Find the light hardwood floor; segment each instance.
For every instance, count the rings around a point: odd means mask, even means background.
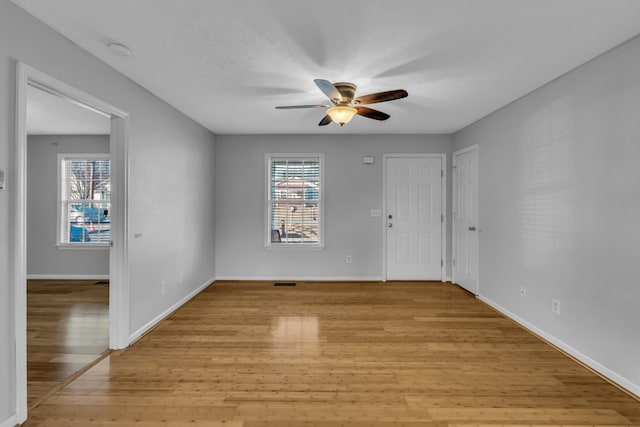
[[[216,282],[130,348],[110,355],[32,411],[26,426],[215,426],[272,427],[301,426],[531,426],[640,425],[640,403],[453,285],[434,282],[410,283],[300,283],[295,287],[274,287],[265,282]]]
[[[27,284],[27,389],[29,407],[36,405],[52,390],[69,377],[94,361],[108,349],[108,319],[109,289],[107,284],[96,284],[96,280],[86,281],[30,280]]]

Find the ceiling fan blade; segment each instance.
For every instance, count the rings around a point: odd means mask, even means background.
[[[375,93],[358,97],[353,102],[356,104],[370,104],[388,101],[404,98],[408,96],[407,91],[401,89],[395,90]]]
[[[329,115],[325,115],[321,121],[319,122],[318,126],[325,126],[332,122],[332,120]]]
[[[281,106],[277,106],[274,108],[279,109],[293,109],[314,108],[320,108],[331,107],[331,105],[326,105],[317,104],[313,105],[301,105]]]
[[[377,120],[382,121],[387,120],[391,116],[387,114],[377,110],[366,107],[359,106],[354,107],[358,110],[357,114],[368,118]]]
[[[330,81],[321,79],[315,79],[314,81],[317,86],[334,104],[342,101],[342,95]]]

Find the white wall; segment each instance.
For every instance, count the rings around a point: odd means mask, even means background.
[[[38,135],[28,137],[27,146],[27,275],[42,277],[70,277],[109,276],[109,248],[64,250],[56,247],[58,197],[58,153],[100,153],[109,154],[109,135]]]
[[[15,99],[15,68],[17,59],[124,110],[131,114],[130,142],[130,212],[131,220],[130,251],[131,307],[130,328],[133,333],[214,276],[214,176],[215,140],[212,134],[168,105],[53,31],[6,0],[0,0],[0,170],[8,171],[6,190],[0,191],[0,379],[0,426],[15,412],[14,355],[14,287],[11,281],[12,249],[13,172],[14,117]],[[159,280],[167,280],[167,293],[160,294]]]
[[[383,195],[383,167],[382,154],[387,153],[446,153],[448,163],[451,157],[451,137],[446,135],[261,135],[223,136],[217,135],[216,190],[216,275],[221,278],[333,278],[378,279],[382,277],[382,218],[369,217],[370,209],[382,209]],[[264,250],[265,206],[265,153],[325,153],[325,250]],[[362,165],[362,155],[375,155],[374,165]],[[345,264],[345,256],[353,255],[353,264]],[[451,180],[449,176],[447,193],[450,194]]]
[[[636,38],[455,134],[454,150],[479,143],[480,287],[481,295],[539,330],[635,392],[640,393],[640,231],[640,39]],[[557,298],[561,304],[560,317],[551,312],[551,298]],[[527,298],[519,297],[520,286],[526,286]]]

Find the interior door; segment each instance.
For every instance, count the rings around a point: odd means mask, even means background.
[[[386,274],[388,280],[441,280],[442,246],[442,158],[426,157],[387,157],[386,162]]]
[[[478,210],[477,206],[478,200],[478,152],[477,147],[454,154],[454,192],[453,201],[454,205],[453,222],[454,241],[453,268],[453,281],[476,296],[478,293]]]

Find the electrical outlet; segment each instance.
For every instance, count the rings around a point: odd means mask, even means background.
[[[160,284],[160,290],[161,294],[165,294],[166,290],[166,281],[161,281]]]
[[[551,309],[553,313],[559,316],[560,316],[561,306],[561,305],[560,301],[554,298],[553,297],[551,303],[552,301]]]
[[[520,295],[523,299],[524,298],[527,296],[527,292],[525,287],[523,286],[521,286],[520,291]]]
[[[346,258],[346,262],[347,264],[351,264],[352,262],[352,255],[347,255]]]

